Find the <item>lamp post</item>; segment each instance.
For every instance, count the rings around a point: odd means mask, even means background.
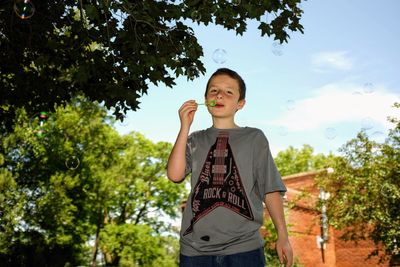
[[[323,188],[320,188],[319,198],[321,202],[321,224],[320,222],[321,235],[317,237],[317,244],[321,251],[322,260],[325,264],[325,254],[326,244],[329,238],[329,229],[327,213],[326,201],[330,198],[330,193],[325,191]],[[331,168],[327,168],[326,170],[327,174],[333,173],[335,169]]]

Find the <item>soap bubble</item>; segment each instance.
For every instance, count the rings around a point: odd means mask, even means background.
[[[330,140],[334,139],[337,135],[337,132],[335,128],[329,127],[325,129],[325,137]]]
[[[366,93],[368,94],[374,92],[375,89],[373,84],[368,82],[369,83],[365,83],[363,86],[363,90],[365,94]]]
[[[284,136],[286,136],[288,134],[288,130],[287,127],[282,126],[280,127],[279,127],[278,131],[279,135]]]
[[[373,128],[373,120],[369,117],[365,117],[367,118],[363,118],[361,122],[361,129],[364,130],[368,130]]]
[[[381,131],[376,131],[374,132],[368,137],[372,140],[378,143],[384,143],[386,138],[385,134]]]
[[[191,18],[195,21],[200,21],[202,17],[200,12],[196,10],[191,13]]]
[[[381,187],[380,191],[381,195],[383,195],[385,197],[392,197],[391,189],[391,185],[387,183],[384,183]]]
[[[272,45],[271,49],[273,54],[277,56],[282,56],[283,54],[283,45],[278,41],[276,41],[272,43]]]
[[[79,158],[75,156],[70,156],[72,157],[67,158],[65,162],[66,167],[71,170],[73,170],[77,168],[78,168],[78,167],[80,163],[80,162]]]
[[[295,101],[290,99],[288,100],[287,100],[285,105],[287,110],[293,110],[295,107]]]
[[[219,48],[217,49],[213,52],[213,56],[212,57],[214,62],[219,63],[217,64],[222,64],[226,62],[227,58],[226,60],[227,55],[226,51],[223,49]]]
[[[32,116],[29,121],[29,125],[31,128],[35,128],[39,126],[43,126],[45,122],[49,119],[49,113],[44,111],[37,113]]]
[[[14,5],[14,10],[17,16],[22,19],[27,19],[31,18],[34,14],[35,10],[35,8],[33,4],[30,0],[15,0]]]
[[[30,118],[29,122],[29,126],[37,137],[41,138],[46,136],[47,132],[45,125],[49,118],[49,114],[50,113],[43,111],[39,113],[37,113]]]
[[[43,112],[40,112],[38,116],[39,116],[39,121],[41,127],[48,119],[49,118],[49,114],[47,112],[41,111]]]

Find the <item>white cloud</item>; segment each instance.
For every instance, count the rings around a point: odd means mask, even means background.
[[[273,121],[268,122],[268,124],[285,127],[290,131],[305,131],[318,129],[328,127],[331,125],[339,123],[354,123],[362,127],[363,123],[366,128],[372,125],[379,125],[386,129],[394,127],[391,123],[387,121],[387,116],[400,117],[400,111],[392,107],[395,102],[400,102],[400,97],[376,86],[374,91],[363,91],[366,87],[352,84],[330,84],[316,90],[315,96],[309,98],[292,101],[290,110],[286,110],[281,117]]]
[[[353,60],[346,55],[349,54],[345,51],[337,51],[335,52],[323,52],[316,54],[315,53],[312,57],[311,62],[315,71],[320,72],[325,72],[331,70],[348,70],[352,69],[353,65]]]

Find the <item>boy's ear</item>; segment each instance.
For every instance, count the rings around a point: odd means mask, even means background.
[[[244,99],[240,100],[239,99],[238,106],[237,110],[239,110],[243,108],[246,102],[246,100]]]

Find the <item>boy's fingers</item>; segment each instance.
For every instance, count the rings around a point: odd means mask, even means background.
[[[288,250],[287,248],[278,246],[276,251],[277,251],[278,256],[281,266],[287,267],[291,267],[293,262],[292,258],[292,254],[290,249]]]
[[[282,262],[283,266],[287,267],[288,265],[287,266],[288,263],[287,258],[285,254],[283,254],[281,264]]]
[[[186,108],[193,107],[191,108],[196,107],[197,109],[197,103],[193,100],[189,100],[191,101],[186,101],[180,108],[179,110],[184,110]]]
[[[284,259],[282,253],[282,251],[278,249],[277,252],[280,263],[283,264],[284,263]]]
[[[179,112],[185,112],[192,111],[197,109],[197,105],[195,104],[187,103],[183,105],[179,110]]]
[[[287,267],[291,267],[293,263],[293,257],[291,255],[293,255],[289,252],[288,252],[290,255],[286,255],[286,252],[284,252],[284,263],[285,265],[283,266]]]
[[[196,104],[195,100],[188,100],[187,102],[186,100],[182,106],[190,104]]]
[[[184,114],[188,114],[189,113],[197,110],[197,106],[185,106],[187,107],[183,107],[180,111],[181,112]]]

